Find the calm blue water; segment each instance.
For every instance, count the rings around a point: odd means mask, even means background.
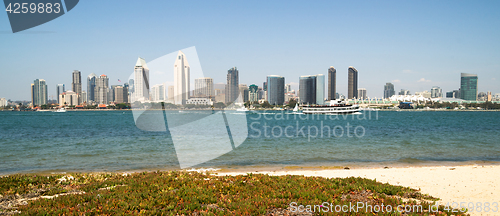
[[[247,115],[249,137],[237,149],[198,167],[229,167],[307,165],[315,166],[322,165],[326,166],[347,163],[376,163],[380,162],[415,163],[430,161],[436,163],[463,161],[500,161],[500,112],[399,112],[385,111],[346,116],[311,116],[267,111]],[[41,112],[0,112],[0,174],[24,172],[102,171],[117,171],[151,169],[178,169],[179,167],[173,143],[169,132],[149,132],[140,130],[136,126],[131,111],[87,111],[69,112],[63,113]],[[183,113],[183,115],[195,116],[197,112]],[[243,114],[228,111],[227,115]]]

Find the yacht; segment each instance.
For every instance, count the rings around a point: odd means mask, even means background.
[[[356,105],[346,104],[346,102],[342,100],[331,100],[329,105],[302,105],[302,113],[305,114],[355,114],[360,113],[360,109],[359,105]]]
[[[298,103],[296,103],[296,105],[293,110],[293,112],[298,112],[299,108],[298,107]]]
[[[60,108],[53,112],[66,112],[66,110],[63,106],[63,108]]]
[[[241,107],[235,110],[238,111],[245,112],[250,110],[248,109],[247,108],[243,106],[244,107]]]

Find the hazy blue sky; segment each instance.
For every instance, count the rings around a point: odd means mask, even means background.
[[[86,76],[92,73],[109,75],[111,84],[118,84],[118,79],[125,81],[132,72],[138,55],[149,61],[180,49],[195,46],[205,75],[214,78],[215,83],[225,83],[228,69],[236,65],[240,72],[240,83],[261,85],[268,74],[283,75],[286,83],[298,83],[299,75],[326,74],[329,67],[334,66],[337,70],[337,92],[347,94],[347,68],[353,65],[359,72],[359,87],[367,89],[368,97],[383,97],[383,87],[386,82],[393,82],[397,92],[404,87],[412,92],[427,90],[436,85],[442,87],[444,92],[459,88],[460,72],[477,73],[479,77],[479,91],[490,91],[500,93],[499,77],[500,67],[500,1],[282,1],[152,1],[108,0],[103,1],[81,1],[72,11],[50,22],[23,32],[12,34],[6,12],[0,12],[1,70],[0,97],[16,100],[30,100],[30,83],[38,78],[47,80],[50,95],[55,95],[55,85],[61,83],[70,88],[72,70],[82,70],[83,90],[86,90]]]

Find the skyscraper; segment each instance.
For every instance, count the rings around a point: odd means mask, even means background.
[[[169,104],[170,103],[174,103],[174,86],[168,86],[167,96]]]
[[[249,101],[252,102],[257,102],[259,99],[259,89],[257,85],[253,84],[249,86]]]
[[[161,102],[165,101],[165,85],[163,84],[157,84],[159,85],[154,85],[151,89],[151,100],[157,102]]]
[[[213,81],[213,79],[208,77],[203,77],[205,78],[201,78],[195,79],[195,96],[199,96],[210,97],[215,96]]]
[[[139,57],[134,68],[134,78],[133,87],[134,91],[133,96],[133,101],[145,101],[149,100],[149,88],[150,90],[149,70],[144,59]]]
[[[34,79],[33,92],[33,103],[35,106],[39,106],[47,104],[48,100],[48,92],[46,82],[44,79],[36,79],[35,81]]]
[[[358,85],[358,72],[354,67],[350,66],[348,70],[348,99],[351,99],[358,98],[358,91],[357,93]]]
[[[319,74],[317,75],[316,76],[316,98],[315,100],[317,105],[324,105],[325,97],[324,92],[325,94],[325,77],[323,74]]]
[[[358,99],[362,99],[363,100],[367,99],[367,90],[364,88],[359,88],[358,91]]]
[[[248,101],[249,99],[249,89],[247,85],[245,84],[239,84],[239,89],[241,96],[241,101],[237,101],[239,102],[243,102],[244,103]]]
[[[108,94],[108,100],[111,102],[115,102],[116,98],[115,97],[115,88],[120,86],[122,85],[111,85],[110,90],[110,94]]]
[[[72,74],[72,91],[79,95],[81,95],[82,90],[81,73],[80,71],[76,70],[74,70]],[[82,103],[81,102],[81,99],[79,99],[78,104]]]
[[[225,89],[225,102],[226,104],[234,102],[238,98],[239,94],[239,73],[236,67],[232,67],[234,68],[229,69],[227,75],[227,83]]]
[[[328,100],[335,100],[336,98],[336,70],[332,65],[328,70]]]
[[[384,87],[384,98],[389,98],[393,96],[394,95],[395,95],[394,85],[391,83],[386,83],[386,85]]]
[[[94,95],[95,95],[94,93],[96,82],[97,75],[93,73],[91,73],[87,78],[87,99],[88,103],[93,103],[91,102],[95,101]]]
[[[109,80],[107,76],[105,75],[100,75],[96,80],[96,84],[94,92],[95,94],[95,102],[99,104],[108,104],[109,102],[108,94],[109,90]]]
[[[190,68],[189,64],[185,55],[182,51],[179,51],[174,66],[174,98],[175,104],[180,104],[185,105],[187,100],[189,99],[190,89]]]
[[[34,107],[35,105],[34,97],[35,97],[34,83],[31,83],[31,102]]]
[[[410,91],[405,89],[401,89],[399,93],[399,95],[404,95],[402,96],[411,95]]]
[[[60,106],[61,104],[60,105],[59,95],[65,92],[65,85],[63,84],[59,84],[56,87],[56,89],[57,101]]]
[[[115,88],[115,102],[118,103],[128,103],[128,87],[124,86],[119,86]]]
[[[478,90],[477,88],[478,80],[478,76],[475,74],[473,74],[461,73],[461,83],[460,94],[460,98],[464,100],[475,101],[477,101]]]
[[[300,103],[305,104],[315,104],[316,102],[316,76],[312,76],[311,75],[307,76],[301,76],[299,79],[299,95]]]
[[[285,78],[281,76],[275,75],[269,75],[271,76],[267,76],[267,98],[269,103],[273,105],[283,105],[284,101],[284,90]]]
[[[440,87],[436,86],[434,86],[433,88],[432,86],[431,93],[431,98],[441,98],[442,96],[442,89]]]

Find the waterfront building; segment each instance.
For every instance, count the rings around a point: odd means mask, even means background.
[[[73,91],[67,91],[59,95],[59,101],[61,102],[60,106],[74,106],[79,105],[79,101],[80,95]]]
[[[0,107],[6,107],[7,105],[8,104],[6,99],[4,98],[0,98]]]
[[[405,89],[401,89],[401,92],[400,90],[399,95],[406,96],[407,95],[411,95],[410,91]]]
[[[87,99],[88,103],[91,103],[95,101],[95,96],[94,91],[95,93],[95,87],[96,83],[97,75],[93,73],[91,73],[87,78]],[[133,80],[132,81],[133,83]]]
[[[303,104],[315,104],[316,102],[316,76],[312,75],[307,75],[309,76],[301,76],[299,79],[299,95],[300,103]]]
[[[149,100],[149,92],[150,86],[149,73],[149,69],[147,66],[146,61],[142,58],[139,57],[134,68],[134,79],[131,85],[133,85],[134,92],[133,93],[133,101],[145,101]]]
[[[80,95],[79,99],[81,103],[80,104],[86,103],[85,104],[89,103],[88,102],[87,99],[87,95],[86,91],[82,91],[81,95]]]
[[[213,104],[210,98],[202,97],[200,98],[194,97],[190,98],[186,101],[186,104],[203,105],[204,105],[208,106],[213,105]]]
[[[478,76],[475,74],[461,73],[461,80],[460,97],[461,99],[471,101],[476,101],[477,99],[478,91],[477,87],[478,81]]]
[[[422,92],[417,92],[416,91],[415,96],[420,96],[424,98],[431,98],[432,95],[430,94],[432,93],[426,90]],[[409,93],[402,96],[408,96],[410,95],[408,90],[406,93]],[[403,94],[399,94],[401,95]]]
[[[316,98],[315,100],[317,105],[324,105],[325,99],[325,77],[323,74],[320,74],[316,75],[316,87],[315,92],[316,90]]]
[[[165,85],[163,84],[157,84],[159,85],[154,85],[151,89],[151,101],[158,102],[163,102],[166,100],[165,95]]]
[[[267,77],[267,98],[268,102],[272,105],[283,105],[284,103],[284,90],[285,78],[281,76],[275,75],[270,75],[268,76]]]
[[[171,85],[172,86],[168,86],[168,89],[167,94],[168,92],[167,96],[168,94],[167,100],[168,102],[173,104],[175,103],[174,98],[174,91],[175,87]]]
[[[241,96],[241,100],[237,102],[241,102],[240,103],[242,102],[244,103],[248,101],[249,101],[249,89],[247,85],[245,84],[239,84],[239,89]]]
[[[179,51],[174,66],[174,100],[175,104],[184,105],[189,98],[190,94],[190,66],[185,55],[182,51]]]
[[[72,74],[72,91],[79,95],[81,94],[82,90],[81,73],[80,71],[76,70],[74,70]],[[79,105],[81,102],[80,98],[79,100],[77,105]]]
[[[33,105],[35,106],[39,106],[47,104],[48,100],[48,91],[46,83],[47,82],[43,79],[36,79],[35,81],[34,79],[34,84],[32,85],[33,101]]]
[[[336,70],[332,65],[328,70],[328,100],[334,100],[337,98],[336,95]]]
[[[96,84],[94,92],[95,94],[95,102],[99,104],[108,104],[109,102],[108,94],[109,92],[109,78],[105,75],[100,75],[96,80]]]
[[[440,87],[436,86],[434,86],[433,88],[432,86],[431,93],[431,98],[442,98],[442,89]]]
[[[367,90],[364,88],[359,88],[358,91],[358,99],[362,100],[366,100],[368,98],[367,95]]]
[[[59,95],[65,92],[65,85],[63,84],[57,84],[56,88],[57,102],[60,106]]]
[[[260,91],[258,86],[254,84],[253,84],[249,86],[249,101],[253,103],[258,102],[259,98],[260,99],[259,95],[259,91]]]
[[[227,83],[225,89],[225,103],[227,104],[235,102],[239,96],[239,73],[236,67],[232,67],[234,68],[229,69],[227,75]]]
[[[386,85],[384,87],[384,99],[386,99],[391,97],[396,94],[395,93],[394,85],[391,83],[386,83]]]
[[[128,87],[126,86],[119,86],[115,88],[115,102],[118,103],[128,103]]]
[[[354,67],[350,66],[348,70],[348,99],[351,99],[358,98],[357,92],[358,86],[358,72]]]
[[[213,80],[212,78],[208,77],[203,77],[205,78],[201,78],[195,79],[195,90],[194,95],[198,97],[211,97],[215,95]]]

